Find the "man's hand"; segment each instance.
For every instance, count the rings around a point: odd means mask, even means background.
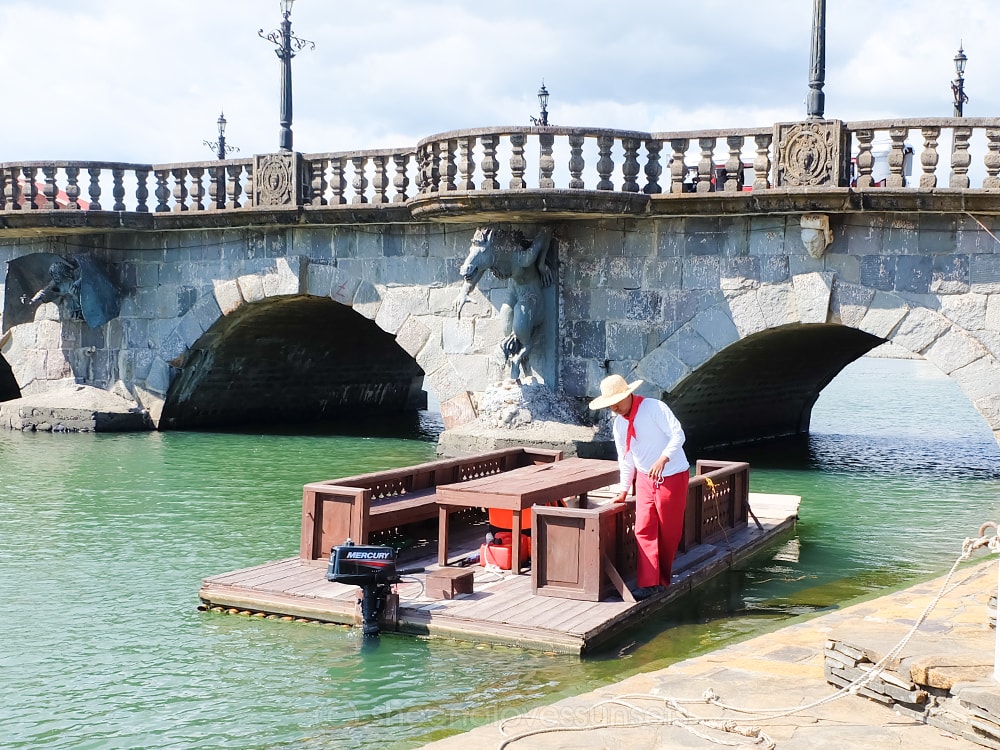
[[[653,463],[648,473],[648,476],[655,481],[661,481],[663,477],[663,470],[666,464],[670,460],[666,457],[662,456]]]
[[[623,490],[618,496],[616,496],[613,502],[616,503],[625,503],[627,495],[627,490]]]

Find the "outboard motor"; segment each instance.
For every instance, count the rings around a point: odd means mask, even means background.
[[[363,637],[379,638],[380,628],[379,621],[392,585],[400,580],[396,572],[394,548],[383,546],[355,545],[349,538],[343,545],[333,547],[325,579],[334,582],[359,586],[362,590],[362,605]]]

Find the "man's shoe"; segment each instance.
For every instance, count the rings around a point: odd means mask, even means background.
[[[643,600],[657,593],[664,591],[665,587],[661,585],[645,587],[638,588],[632,591],[633,597],[637,600]]]

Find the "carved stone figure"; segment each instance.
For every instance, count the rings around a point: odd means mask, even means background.
[[[97,261],[87,256],[72,256],[67,258],[47,253],[34,253],[8,262],[5,283],[3,326],[5,331],[15,325],[30,322],[34,319],[35,306],[51,301],[58,306],[61,319],[84,321],[92,328],[97,328],[118,315],[120,308],[120,292]]]
[[[50,265],[48,272],[50,279],[47,285],[41,289],[28,301],[26,294],[21,296],[21,303],[31,306],[48,302],[55,302],[60,308],[61,313],[66,319],[75,320],[84,320],[80,300],[80,280],[79,266],[66,260],[58,260]]]
[[[833,235],[829,225],[829,216],[822,214],[805,214],[800,217],[801,238],[807,252],[814,258],[818,260],[822,257],[826,249],[833,242]]]
[[[510,363],[510,378],[519,382],[522,375],[530,376],[531,372],[529,360],[536,332],[542,321],[543,308],[542,289],[552,283],[552,271],[548,264],[548,254],[553,230],[542,228],[532,241],[526,241],[521,233],[486,227],[477,229],[472,239],[469,253],[459,271],[465,281],[454,306],[458,314],[469,300],[469,295],[488,269],[498,278],[508,280],[507,297],[500,310],[506,335],[499,345],[506,361]]]

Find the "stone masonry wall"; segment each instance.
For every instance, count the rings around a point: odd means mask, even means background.
[[[995,432],[1000,436],[1000,246],[997,222],[969,217],[846,214],[832,217],[833,243],[820,258],[811,257],[802,242],[798,216],[702,217],[555,222],[558,287],[548,290],[543,349],[535,362],[544,381],[580,400],[592,397],[609,371],[645,379],[650,393],[668,392],[726,347],[760,331],[804,324],[842,324],[890,341],[931,361],[960,385]],[[496,349],[502,333],[498,312],[506,283],[487,274],[458,319],[452,306],[461,284],[457,273],[476,225],[412,224],[131,233],[6,240],[0,243],[0,262],[33,252],[89,253],[111,267],[124,294],[120,316],[96,331],[79,322],[59,321],[54,305],[40,306],[34,323],[14,327],[0,342],[0,350],[24,394],[42,391],[58,381],[75,381],[109,389],[120,380],[158,419],[158,409],[191,346],[222,317],[247,304],[279,296],[329,296],[390,332],[426,373],[425,385],[442,405],[460,415],[471,407],[467,396],[503,379],[504,370]],[[531,238],[536,225],[519,226]]]

